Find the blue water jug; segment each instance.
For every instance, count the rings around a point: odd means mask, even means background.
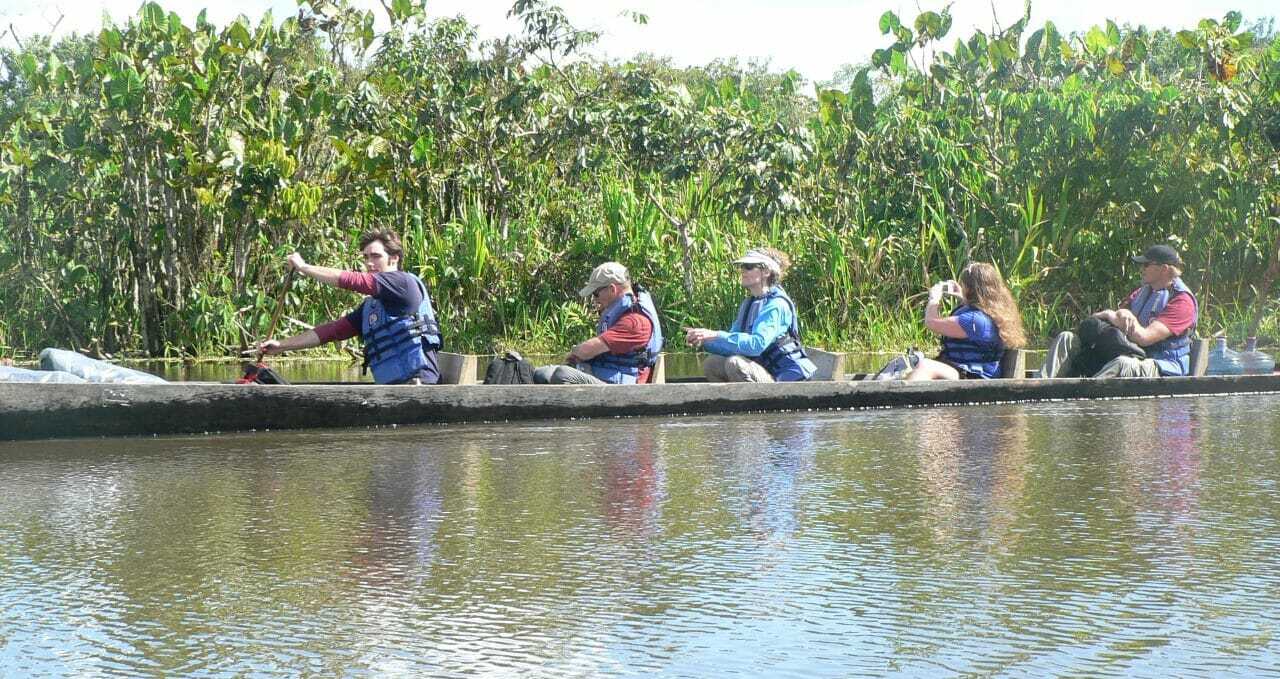
[[[1243,373],[1243,366],[1239,354],[1227,347],[1225,338],[1217,338],[1209,353],[1206,374],[1211,375],[1239,375]]]
[[[1239,355],[1244,374],[1269,374],[1273,372],[1275,367],[1275,361],[1271,356],[1257,349],[1257,337],[1249,337],[1247,341],[1245,351]]]

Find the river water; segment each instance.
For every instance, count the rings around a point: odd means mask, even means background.
[[[0,676],[479,676],[483,677],[780,676],[1275,676],[1280,652],[1280,396],[1252,396],[713,417],[632,419],[199,437],[0,443]]]

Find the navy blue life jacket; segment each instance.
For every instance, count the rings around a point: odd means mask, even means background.
[[[438,350],[442,345],[440,331],[426,287],[416,275],[409,274],[418,286],[423,296],[416,313],[397,316],[390,315],[381,301],[373,297],[367,298],[362,307],[362,323],[361,332],[364,345],[365,365],[372,371],[375,381],[380,384],[396,384],[418,377],[422,369],[428,365],[424,352]]]
[[[809,379],[816,371],[816,367],[807,356],[802,345],[798,317],[794,303],[781,286],[774,286],[759,298],[749,297],[742,302],[735,322],[730,331],[735,332],[750,332],[752,327],[762,308],[772,299],[780,299],[790,312],[791,320],[787,331],[780,336],[758,356],[748,357],[763,366],[776,381],[801,381]]]
[[[991,323],[997,334],[997,342],[978,342],[968,338],[959,338],[943,337],[941,341],[942,346],[941,357],[954,366],[972,375],[987,378],[999,377],[999,363],[1006,348],[999,334],[999,330],[990,316],[976,307],[969,305],[962,305],[953,312],[952,317],[971,311],[981,314]]]
[[[1189,374],[1191,336],[1196,324],[1194,319],[1192,325],[1179,334],[1165,339],[1144,348],[1148,357],[1155,360],[1161,375],[1168,376],[1181,376]],[[1130,309],[1135,315],[1143,326],[1149,325],[1168,305],[1175,295],[1184,294],[1190,296],[1198,318],[1198,302],[1192,292],[1179,278],[1175,278],[1169,288],[1155,291],[1148,285],[1143,285],[1130,305]]]
[[[588,362],[595,377],[607,383],[616,384],[635,384],[642,369],[655,365],[663,347],[663,337],[656,308],[648,291],[638,288],[635,292],[621,295],[602,315],[597,325],[597,333],[602,334],[620,320],[626,313],[640,312],[652,323],[653,332],[645,348],[625,354],[602,353]]]

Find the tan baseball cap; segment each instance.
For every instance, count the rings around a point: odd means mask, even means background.
[[[624,265],[616,262],[606,262],[596,267],[592,272],[585,286],[580,289],[579,296],[585,298],[590,297],[593,292],[602,287],[612,284],[630,285],[630,280],[628,270]]]

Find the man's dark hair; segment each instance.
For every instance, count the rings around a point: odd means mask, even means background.
[[[403,257],[403,250],[401,242],[397,234],[393,231],[389,229],[369,231],[362,234],[359,243],[359,249],[362,251],[370,244],[375,241],[381,241],[386,251],[389,256]]]

